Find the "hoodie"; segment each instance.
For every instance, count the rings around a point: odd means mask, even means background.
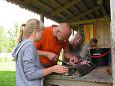
[[[12,55],[16,60],[16,86],[43,86],[43,72],[42,67],[38,59],[38,55],[37,54],[36,49],[33,42],[29,40],[25,40],[23,41],[15,47],[14,52],[13,51]]]

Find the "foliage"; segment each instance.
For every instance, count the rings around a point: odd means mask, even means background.
[[[0,52],[3,53],[7,53],[5,52],[9,53],[7,52],[12,52],[13,49],[16,44],[16,39],[18,35],[19,31],[19,24],[17,23],[16,22],[12,28],[10,28],[10,30],[5,31],[5,28],[1,26],[0,29],[0,34],[1,32],[0,39]]]
[[[12,50],[16,44],[16,40],[19,32],[19,27],[18,23],[15,23],[13,28],[10,28],[12,29],[8,31],[7,42],[7,47],[6,45],[7,49],[7,52],[12,52]]]
[[[4,45],[3,46],[4,42],[5,36],[4,30],[4,27],[0,26],[0,52],[2,52],[2,49]]]

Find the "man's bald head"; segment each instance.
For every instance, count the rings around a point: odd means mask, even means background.
[[[67,40],[71,34],[71,29],[68,23],[62,23],[58,26],[58,30],[60,31],[60,34],[57,38],[62,41],[63,40]]]
[[[59,29],[64,32],[66,32],[64,33],[70,35],[71,33],[71,29],[68,23],[62,23],[59,25]]]

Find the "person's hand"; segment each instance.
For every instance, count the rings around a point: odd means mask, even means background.
[[[53,72],[58,73],[62,73],[63,74],[68,72],[68,67],[63,66],[59,65],[54,65],[53,67],[52,65]]]
[[[72,65],[73,64],[76,63],[74,64],[78,63],[78,58],[76,56],[71,56],[73,57],[70,57],[69,61]]]
[[[58,55],[52,52],[48,52],[47,56],[50,60],[55,61],[58,59]]]
[[[84,60],[79,63],[83,64],[88,64],[88,61],[86,60]]]

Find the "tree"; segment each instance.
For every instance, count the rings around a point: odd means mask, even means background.
[[[4,31],[5,33],[5,28],[2,26],[0,26],[0,54],[3,50],[4,44],[3,46],[4,43],[5,35]]]
[[[8,30],[7,34],[8,32],[7,37],[7,43],[6,48],[7,46],[7,52],[12,52],[12,51],[16,44],[16,40],[19,33],[19,24],[17,23],[15,23],[12,29],[11,27],[11,30]]]
[[[0,26],[0,53],[7,53],[12,52],[12,51],[16,44],[16,40],[19,33],[19,24],[17,23],[15,23],[13,27],[9,30],[5,31],[5,28],[2,26]]]

